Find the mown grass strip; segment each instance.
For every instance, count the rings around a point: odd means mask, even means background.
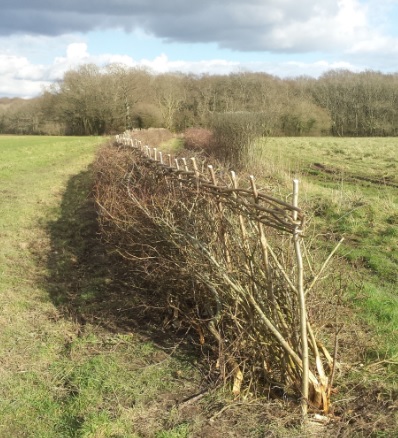
[[[184,362],[166,354],[149,340],[143,341],[114,325],[109,331],[100,313],[113,305],[103,296],[112,294],[110,269],[95,230],[95,215],[90,198],[92,176],[89,169],[102,138],[44,137],[2,137],[0,141],[0,234],[1,238],[0,255],[0,436],[31,437],[89,437],[112,436],[137,437],[144,428],[151,435],[165,431],[162,394],[191,387],[191,378],[182,383],[172,376],[191,373]],[[155,401],[151,409],[145,407],[150,401]],[[97,309],[96,304],[102,302],[104,307]],[[123,307],[128,307],[128,295]],[[93,262],[95,255],[101,258]]]

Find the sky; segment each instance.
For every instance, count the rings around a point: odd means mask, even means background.
[[[318,76],[332,69],[347,69],[353,71],[375,70],[387,73],[398,72],[398,0],[82,0],[0,0],[0,97],[35,97],[56,81],[62,80],[64,73],[83,64],[92,63],[102,66],[114,63],[135,67],[146,67],[154,72],[179,72],[199,74],[225,74],[248,71],[259,71],[281,77]]]

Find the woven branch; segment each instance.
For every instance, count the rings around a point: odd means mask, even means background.
[[[252,220],[255,220],[267,226],[292,234],[298,229],[303,229],[305,220],[302,210],[288,203],[261,192],[256,192],[256,201],[253,200],[253,190],[233,187],[232,181],[226,183],[221,173],[217,175],[218,179],[224,184],[215,185],[204,173],[197,170],[183,170],[176,166],[168,165],[164,164],[156,148],[142,147],[139,142],[133,140],[127,136],[118,136],[116,140],[127,146],[131,146],[143,162],[149,166],[156,166],[155,172],[160,173],[181,187],[181,185],[190,186],[216,197],[230,208],[239,212]],[[170,157],[169,163],[176,163],[177,158]],[[292,213],[296,212],[296,218]]]
[[[303,278],[302,268],[298,267],[295,252],[300,245],[305,219],[303,211],[296,206],[269,195],[256,187],[254,177],[249,177],[249,188],[240,187],[235,174],[192,159],[165,156],[155,148],[141,145],[126,135],[117,137],[117,144],[123,146],[120,161],[113,166],[121,166],[122,181],[105,163],[98,190],[107,193],[98,195],[105,232],[112,222],[119,229],[109,232],[122,254],[143,264],[142,271],[159,280],[168,268],[174,278],[166,277],[166,283],[183,284],[177,293],[168,292],[180,314],[201,333],[201,339],[208,333],[216,342],[221,375],[225,380],[230,375],[234,380],[234,390],[238,395],[242,382],[260,387],[260,382],[265,380],[302,399],[302,406],[310,404],[318,409],[328,410],[330,389],[323,362],[330,368],[330,355],[325,348],[320,350],[306,314],[303,299],[306,285],[309,291],[314,285],[314,278]],[[196,284],[194,294],[189,292],[188,282]],[[308,382],[303,385],[304,374],[308,374]],[[127,195],[131,205],[122,198]]]

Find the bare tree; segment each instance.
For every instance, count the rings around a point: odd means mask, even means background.
[[[154,77],[152,85],[155,93],[155,97],[163,118],[164,127],[172,131],[175,129],[175,117],[177,113],[181,108],[183,103],[186,99],[185,90],[181,86],[183,77],[181,75],[173,74],[165,74]]]

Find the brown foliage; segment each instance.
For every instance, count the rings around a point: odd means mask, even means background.
[[[255,139],[267,133],[267,131],[264,115],[260,113],[238,112],[213,115],[211,122],[211,126],[213,134],[213,141],[212,154],[221,162],[226,166],[236,169],[240,169],[247,164],[248,154],[249,148]]]
[[[166,142],[177,136],[168,130],[164,128],[151,128],[149,129],[137,129],[130,131],[134,138],[140,141],[144,144],[154,144],[159,145],[164,142]]]
[[[189,128],[184,131],[184,145],[186,149],[191,150],[208,153],[212,146],[214,141],[212,131],[208,129],[200,128]]]

